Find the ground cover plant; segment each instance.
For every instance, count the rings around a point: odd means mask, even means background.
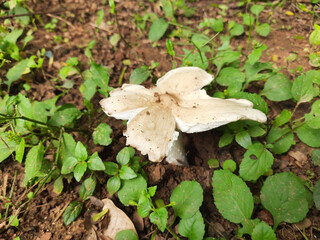
[[[118,1],[110,0],[93,1],[37,1],[12,0],[0,2],[0,239],[104,239],[108,236],[117,239],[314,239],[320,238],[320,101],[319,97],[320,81],[320,38],[319,1],[208,1],[174,0]],[[152,163],[135,148],[126,145],[126,139],[122,134],[130,124],[105,116],[98,101],[110,97],[110,92],[126,83],[152,87],[165,73],[182,66],[198,67],[213,75],[213,80],[204,88],[208,96],[223,99],[245,99],[253,102],[253,108],[267,115],[266,123],[247,120],[236,121],[205,132],[181,135],[189,166],[179,166],[165,162]],[[135,229],[117,230],[110,235],[108,227],[125,213],[134,224]],[[104,198],[110,199],[120,210],[104,208]]]

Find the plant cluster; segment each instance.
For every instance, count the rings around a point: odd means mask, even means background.
[[[320,179],[314,186],[311,180],[316,180],[312,174],[307,182],[290,172],[273,173],[272,167],[276,156],[287,153],[298,140],[313,148],[311,158],[314,165],[320,166],[320,91],[320,55],[316,48],[320,43],[320,27],[316,22],[309,38],[310,47],[309,58],[313,70],[305,71],[301,68],[292,70],[291,80],[270,62],[259,61],[269,47],[258,41],[259,37],[267,37],[272,31],[272,16],[266,22],[262,22],[260,14],[267,9],[277,10],[283,2],[258,4],[240,0],[238,6],[246,9],[245,13],[239,14],[234,21],[225,21],[228,5],[211,5],[219,10],[219,17],[203,19],[196,28],[180,24],[177,19],[178,13],[190,18],[196,10],[183,0],[160,0],[163,16],[150,12],[141,15],[134,13],[134,24],[142,35],[147,35],[155,48],[163,42],[175,69],[180,61],[183,66],[196,66],[214,74],[215,78],[206,89],[213,97],[244,99],[251,101],[257,109],[268,115],[269,110],[268,103],[288,102],[294,107],[282,110],[280,114],[263,124],[247,120],[231,123],[218,129],[221,133],[218,148],[240,145],[246,151],[239,166],[231,159],[224,162],[222,170],[216,159],[210,159],[208,163],[213,170],[212,182],[214,203],[224,218],[238,225],[237,234],[240,238],[247,233],[253,240],[276,239],[275,232],[281,222],[295,223],[303,220],[313,205],[320,211]],[[170,202],[166,203],[161,199],[155,199],[157,186],[148,186],[148,178],[143,169],[147,163],[143,162],[132,147],[123,147],[113,161],[104,162],[97,152],[91,153],[86,142],[77,141],[72,133],[80,133],[96,145],[107,146],[112,143],[112,128],[102,120],[94,127],[91,123],[92,117],[101,113],[94,108],[92,100],[95,94],[106,98],[113,88],[109,86],[109,69],[95,62],[91,52],[97,42],[93,39],[83,51],[88,59],[88,69],[83,70],[77,57],[68,58],[52,81],[62,93],[44,101],[38,101],[30,97],[29,79],[33,79],[37,71],[43,71],[43,66],[52,64],[53,56],[51,50],[41,49],[34,54],[25,49],[33,38],[35,19],[31,17],[31,10],[25,0],[13,1],[4,1],[6,11],[0,10],[0,16],[19,15],[0,24],[0,72],[7,72],[0,79],[0,163],[7,161],[16,161],[24,164],[25,172],[22,185],[28,189],[27,200],[15,204],[12,200],[14,186],[8,196],[1,196],[0,201],[4,202],[6,210],[0,213],[0,219],[15,227],[19,227],[20,210],[33,200],[46,183],[54,181],[54,192],[62,194],[66,182],[81,182],[78,199],[70,203],[64,212],[64,223],[69,226],[81,213],[85,202],[94,192],[99,183],[98,178],[102,175],[107,178],[107,190],[111,195],[116,194],[123,206],[135,206],[140,216],[149,219],[156,229],[151,239],[159,232],[169,231],[175,239],[180,237],[171,229],[178,224],[178,235],[192,240],[203,239],[205,235],[205,222],[200,210],[203,200],[203,190],[199,183],[192,181],[181,182],[171,193]],[[155,80],[153,72],[160,64],[154,61],[150,66],[143,65],[134,69],[129,79],[129,83],[140,84],[149,79]],[[74,76],[83,79],[80,88],[85,108],[80,110],[74,104],[59,102],[74,85]],[[268,210],[273,216],[273,228],[265,222],[253,217],[254,207]],[[319,19],[316,9],[317,0],[312,0],[311,9],[297,2],[299,9]],[[232,39],[243,35],[247,32],[247,44],[245,48],[233,48]],[[114,21],[110,23],[119,26],[115,1],[109,0],[110,13],[114,16]],[[123,41],[129,46],[120,31],[110,38],[111,44],[116,48],[119,41]],[[48,31],[53,31],[60,23],[56,17],[43,26]],[[138,239],[131,231],[120,232],[116,239]],[[246,182],[262,186],[258,196],[253,196]],[[302,104],[310,104],[310,111],[301,116],[296,111]],[[98,10],[96,26],[100,26],[105,16],[104,10]],[[118,84],[122,84],[124,72],[132,63],[126,59]],[[83,121],[89,121],[88,128],[80,128]],[[287,57],[287,62],[294,61],[297,55]],[[176,55],[181,43],[183,55]],[[169,219],[169,212],[173,212],[173,219]]]

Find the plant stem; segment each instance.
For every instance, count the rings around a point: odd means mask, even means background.
[[[14,177],[12,185],[10,192],[9,198],[10,200],[11,201],[13,194],[15,186],[17,175],[17,170],[15,170]],[[5,218],[9,217],[8,216],[9,208],[11,204],[12,206],[12,203],[10,203],[9,205],[8,203],[5,214]]]
[[[180,240],[180,238],[167,226],[166,225],[166,229],[169,233],[170,231],[170,233],[175,239]]]

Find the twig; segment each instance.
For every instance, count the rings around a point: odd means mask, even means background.
[[[0,20],[2,19],[6,19],[18,17],[28,16],[41,15],[55,13],[65,12],[67,10],[56,10],[58,11],[48,12],[39,12],[31,13],[21,14],[17,14],[5,16],[0,16]]]
[[[69,203],[72,201],[69,200],[65,205],[62,210],[58,213],[57,217],[54,219],[53,223],[55,223],[61,216],[69,205]]]
[[[75,28],[72,23],[58,16],[54,15],[50,13],[45,14],[50,17],[55,18],[65,23],[72,28]]]
[[[17,175],[17,170],[15,170],[14,177],[10,193],[9,197],[10,201],[11,202],[15,186]],[[9,210],[9,208],[11,204],[8,204],[6,210],[5,214],[5,218],[9,217],[8,216]]]

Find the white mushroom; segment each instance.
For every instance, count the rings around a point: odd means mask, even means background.
[[[225,99],[213,98],[207,95],[203,87],[212,81],[212,76],[203,70],[197,67],[182,67],[170,71],[158,80],[156,87],[149,89],[144,88],[143,86],[131,84],[125,84],[121,87],[110,92],[110,97],[100,101],[103,110],[107,115],[118,119],[129,120],[127,124],[127,130],[124,134],[127,138],[127,145],[131,145],[141,151],[142,154],[148,154],[149,160],[155,162],[161,161],[165,156],[167,161],[178,165],[187,164],[185,153],[178,130],[188,133],[201,132],[205,131],[239,120],[252,120],[262,122],[266,122],[266,115],[260,111],[252,108],[253,104],[249,101],[244,99]]]

